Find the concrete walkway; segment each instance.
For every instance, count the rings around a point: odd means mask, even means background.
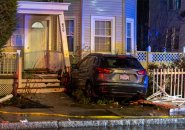
[[[106,109],[96,108],[97,107],[91,108],[81,107],[75,104],[75,102],[69,97],[63,93],[49,93],[45,94],[35,94],[29,95],[30,99],[39,101],[41,103],[51,107],[45,108],[31,108],[23,109],[16,107],[0,107],[0,129],[25,129],[30,128],[34,129],[45,128],[54,128],[75,127],[79,127],[102,126],[108,126],[131,125],[139,125],[160,124],[170,124],[185,123],[185,119],[183,116],[175,117],[170,117],[165,115],[163,116],[151,116],[145,117],[137,116],[139,117],[131,116],[122,116],[113,112],[111,112]]]

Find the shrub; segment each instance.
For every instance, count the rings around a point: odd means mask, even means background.
[[[2,48],[6,43],[12,34],[13,30],[14,31],[16,23],[16,14],[17,4],[17,0],[0,0],[0,37],[1,35],[0,40],[0,48]]]

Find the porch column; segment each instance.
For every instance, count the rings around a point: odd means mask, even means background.
[[[70,63],[69,54],[68,45],[67,41],[66,30],[64,17],[64,13],[63,13],[59,15],[59,18],[60,32],[62,44],[62,50],[64,58],[65,68],[66,66],[67,71],[69,71],[70,67]]]

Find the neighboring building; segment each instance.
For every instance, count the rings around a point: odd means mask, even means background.
[[[149,0],[138,0],[137,9],[137,51],[146,51],[149,44],[148,41],[148,35],[149,19]]]
[[[185,45],[185,20],[184,16],[185,8],[185,1],[183,0],[149,0],[149,25],[148,42],[152,49],[152,51],[165,51],[165,50],[169,52],[182,52],[183,48]]]
[[[65,48],[67,44],[65,40],[67,36],[68,45],[68,49],[64,51],[68,51],[69,48],[71,57],[76,56],[80,58],[83,57],[89,53],[94,52],[111,53],[118,54],[131,53],[133,54],[136,49],[136,31],[137,0],[115,0],[117,1],[109,0],[63,0],[63,3],[53,2],[37,2],[40,1],[46,1],[44,0],[33,0],[31,1],[19,1],[17,19],[18,21],[16,29],[11,38],[7,43],[4,49],[5,50],[10,52],[14,51],[21,50],[24,60],[23,64],[24,66],[24,70],[41,69],[46,70],[50,69],[56,71],[57,71],[61,68],[64,57],[61,54],[66,52],[60,51]],[[63,22],[65,17],[65,25]]]

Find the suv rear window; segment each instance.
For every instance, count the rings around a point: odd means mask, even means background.
[[[124,68],[139,69],[143,69],[142,65],[140,63],[137,59],[133,58],[126,57],[122,58],[124,57],[104,57],[101,61],[101,67],[106,68]]]

